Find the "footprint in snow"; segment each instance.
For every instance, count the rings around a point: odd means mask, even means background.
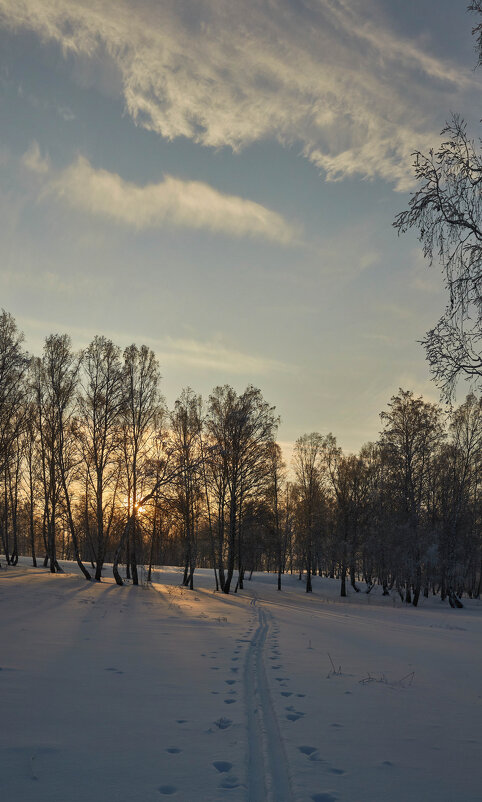
[[[226,684],[231,685],[236,684],[237,681],[232,679],[230,679],[225,681]]]
[[[237,777],[228,775],[220,784],[220,787],[226,789],[234,789],[239,787],[240,783]]]
[[[311,800],[314,802],[337,802],[338,797],[330,793],[320,793],[312,795]]]
[[[230,719],[223,717],[222,717],[214,722],[214,724],[221,730],[227,729],[233,722]]]
[[[281,692],[281,695],[286,698],[291,696],[292,694],[292,692],[288,692],[284,691],[285,692]]]
[[[291,721],[296,721],[304,715],[303,713],[299,714],[293,713],[291,713],[287,715],[286,718]]]
[[[341,724],[337,723],[333,723],[329,726],[336,728],[341,728],[344,726]]]
[[[232,768],[232,764],[230,762],[224,761],[214,761],[212,765],[219,773],[225,773],[229,772]]]
[[[177,754],[181,753],[182,750],[180,748],[172,747],[171,748],[167,748],[165,751],[171,754]]]
[[[298,750],[303,754],[309,757],[310,755],[314,754],[317,750],[315,747],[307,745],[302,745],[298,747]]]
[[[172,795],[176,793],[177,789],[175,786],[171,785],[163,785],[158,788],[159,792],[163,795]]]
[[[187,723],[187,720],[177,720],[176,723],[181,724]]]
[[[344,775],[346,772],[344,770],[335,768],[333,767],[331,767],[326,770],[329,772],[329,773],[337,775]]]
[[[224,702],[226,704],[232,704],[236,702],[236,700],[231,698],[227,698],[229,699],[225,699]]]

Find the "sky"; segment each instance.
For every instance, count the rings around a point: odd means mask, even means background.
[[[121,345],[146,343],[159,356],[163,392],[170,407],[186,385],[207,397],[214,386],[229,383],[239,391],[255,384],[281,416],[279,439],[287,447],[306,431],[333,432],[343,449],[354,452],[380,432],[379,414],[400,386],[435,401],[438,397],[419,341],[442,313],[446,299],[439,266],[427,267],[414,234],[398,237],[391,223],[407,205],[413,187],[412,152],[438,146],[442,127],[452,112],[463,114],[476,137],[482,102],[482,75],[474,69],[476,59],[471,29],[478,19],[466,13],[466,0],[117,0],[0,0],[0,305],[14,316],[31,352],[39,355],[46,335],[67,332],[78,350],[99,333]]]

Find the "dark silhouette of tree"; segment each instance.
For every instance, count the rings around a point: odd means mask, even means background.
[[[188,387],[176,401],[170,416],[170,445],[173,451],[173,456],[179,468],[179,477],[176,483],[175,503],[178,509],[182,522],[182,529],[185,548],[183,585],[193,589],[193,580],[196,563],[196,547],[201,511],[202,490],[201,453],[201,430],[202,426],[201,399]]]
[[[408,208],[396,217],[394,224],[400,234],[415,228],[422,244],[424,256],[431,262],[438,261],[442,267],[448,296],[447,305],[436,326],[427,333],[423,341],[431,371],[445,398],[452,399],[459,377],[468,380],[475,389],[482,386],[482,156],[481,147],[468,136],[465,122],[459,115],[454,115],[442,132],[443,140],[439,148],[426,154],[416,151],[413,169],[418,188],[412,195]],[[472,29],[477,38],[478,65],[482,65],[482,22]],[[470,3],[469,10],[482,14],[482,1]]]
[[[443,433],[440,408],[436,405],[424,401],[421,397],[415,398],[412,392],[400,389],[399,394],[390,400],[387,411],[380,413],[385,426],[382,436],[382,444],[391,462],[392,492],[393,503],[397,510],[399,536],[403,538],[405,562],[403,569],[407,601],[411,601],[411,587],[413,586],[413,603],[415,607],[418,603],[422,584],[422,568],[424,552],[424,515],[427,505],[427,481],[434,453],[442,441]]]
[[[105,557],[106,545],[112,526],[120,475],[119,455],[120,443],[120,415],[122,400],[122,369],[120,359],[120,349],[105,337],[96,337],[81,354],[81,388],[78,401],[79,411],[79,440],[85,468],[86,502],[87,511],[85,522],[96,563],[95,579],[100,582]],[[89,515],[89,501],[92,494],[95,525],[95,533],[90,532]]]
[[[121,550],[126,540],[128,544],[128,553],[127,560],[132,576],[133,584],[138,585],[138,571],[137,546],[140,534],[139,512],[147,501],[151,499],[155,491],[151,488],[153,469],[149,459],[151,446],[161,426],[164,409],[159,390],[160,377],[159,366],[153,351],[144,345],[139,347],[134,344],[124,350],[124,362],[122,370],[122,393],[121,414],[123,433],[123,446],[125,466],[127,499],[126,505],[127,523],[114,559],[114,573],[117,583],[121,584],[120,576],[117,569]]]
[[[298,492],[298,524],[304,564],[306,569],[306,592],[312,592],[312,575],[316,541],[320,528],[320,517],[322,502],[322,489],[324,476],[323,452],[325,441],[321,434],[315,433],[305,434],[296,441],[294,449],[293,462]]]
[[[215,447],[212,463],[218,494],[218,518],[222,520],[222,525],[217,529],[220,537],[219,552],[222,561],[225,523],[227,531],[226,544],[226,556],[227,572],[225,577],[221,561],[219,574],[221,589],[229,594],[237,555],[239,572],[239,586],[242,587],[244,564],[243,560],[242,519],[244,506],[256,489],[266,482],[269,471],[268,450],[273,441],[278,421],[274,413],[274,409],[265,402],[259,389],[249,386],[239,397],[231,387],[216,387],[210,397],[206,423],[211,445]]]

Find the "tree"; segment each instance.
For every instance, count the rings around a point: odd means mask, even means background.
[[[278,422],[273,408],[265,401],[259,389],[249,385],[239,397],[231,386],[216,387],[210,397],[206,423],[211,445],[215,447],[211,461],[211,471],[217,490],[219,549],[219,571],[221,590],[229,594],[237,555],[239,572],[239,586],[242,587],[244,566],[243,557],[242,519],[244,506],[251,496],[266,480],[269,473],[268,449],[273,441]],[[227,573],[225,577],[222,564],[225,523],[227,531]]]
[[[323,462],[323,451],[325,440],[319,433],[303,434],[295,443],[293,458],[293,463],[299,497],[298,513],[299,521],[299,532],[301,539],[303,558],[307,574],[306,585],[306,592],[312,592],[312,582],[311,577],[313,568],[315,545],[320,528],[320,518],[324,467]]]
[[[433,456],[443,437],[440,408],[436,405],[414,397],[412,392],[400,389],[398,396],[393,396],[388,405],[389,410],[380,414],[385,426],[382,436],[382,444],[391,462],[392,488],[392,500],[397,512],[399,536],[403,539],[405,562],[401,569],[406,588],[406,601],[410,601],[412,585],[414,589],[413,603],[415,607],[418,603],[422,583],[423,541],[423,518],[427,505],[427,481]]]
[[[179,466],[180,474],[176,486],[176,503],[181,516],[185,548],[183,585],[193,589],[193,579],[196,561],[196,544],[200,513],[200,502],[202,494],[202,475],[200,469],[202,420],[201,415],[201,397],[194,394],[191,389],[187,387],[176,401],[174,409],[170,416],[171,442],[174,458]]]
[[[48,525],[48,549],[51,573],[59,570],[56,554],[56,534],[59,512],[63,512],[71,536],[75,559],[86,579],[90,580],[91,576],[81,559],[79,539],[72,506],[72,484],[77,478],[78,457],[76,443],[75,398],[77,389],[79,358],[72,352],[70,338],[66,335],[55,334],[46,337],[43,356],[36,364],[37,398],[39,420],[45,464],[46,509]],[[59,507],[62,500],[64,504],[64,511]]]
[[[268,454],[269,462],[269,477],[267,489],[267,499],[272,520],[272,532],[274,536],[274,542],[276,555],[278,578],[277,588],[281,591],[281,577],[285,567],[288,535],[290,530],[289,525],[289,512],[287,507],[283,512],[282,505],[282,491],[286,476],[286,467],[282,457],[281,447],[274,442],[270,445]]]
[[[25,378],[29,362],[28,355],[22,350],[23,334],[19,332],[12,316],[3,309],[0,315],[0,480],[3,479],[3,504],[0,519],[0,527],[6,562],[10,562],[9,545],[8,541],[9,509],[13,509],[11,505],[10,491],[12,474],[18,477],[19,465],[16,452],[26,420],[25,387]]]
[[[461,574],[474,557],[474,546],[478,546],[477,539],[472,537],[467,544],[466,532],[471,531],[472,513],[472,500],[477,491],[477,474],[482,461],[482,400],[470,394],[462,405],[451,413],[449,430],[451,438],[439,455],[438,474],[438,515],[440,522],[438,553],[442,601],[448,596],[451,603],[458,606],[456,594],[461,584]]]
[[[367,463],[362,456],[352,455],[343,455],[333,435],[328,435],[323,445],[324,457],[336,501],[335,515],[338,526],[339,541],[338,546],[341,580],[340,596],[346,597],[346,578],[348,569],[350,576],[350,583],[355,592],[359,592],[356,582],[356,572],[357,560],[363,526],[366,521],[368,508],[368,500],[370,488],[370,473]]]
[[[442,132],[444,139],[437,150],[430,150],[428,156],[416,150],[413,168],[418,188],[412,195],[408,208],[396,217],[394,224],[400,234],[415,228],[422,243],[424,256],[432,263],[435,258],[441,263],[448,295],[448,303],[436,326],[427,333],[423,341],[431,371],[445,398],[452,399],[458,379],[464,377],[476,388],[482,385],[482,150],[467,134],[466,123],[455,114]],[[472,30],[477,37],[478,65],[482,65],[482,22]],[[482,14],[482,0],[477,0],[469,5],[469,10]]]
[[[114,558],[114,575],[118,584],[122,584],[118,570],[118,564],[122,547],[127,540],[128,552],[127,561],[131,571],[133,583],[138,585],[137,556],[137,543],[139,536],[139,512],[147,501],[154,495],[156,485],[160,480],[155,478],[155,471],[149,458],[152,444],[159,431],[163,412],[163,405],[159,390],[160,375],[158,362],[152,350],[144,345],[139,347],[134,344],[125,349],[122,373],[122,396],[121,413],[123,432],[123,446],[125,466],[127,499],[126,504],[127,524],[124,530]],[[151,488],[154,473],[154,481]]]
[[[122,375],[120,357],[120,349],[109,340],[103,337],[96,337],[81,355],[82,387],[78,400],[79,412],[79,438],[86,474],[86,507],[90,490],[94,497],[95,535],[90,537],[96,562],[95,580],[100,581],[105,557],[106,543],[111,530],[119,480],[120,414],[122,399]],[[86,519],[86,527],[90,530],[88,513]],[[107,502],[105,495],[109,491]]]

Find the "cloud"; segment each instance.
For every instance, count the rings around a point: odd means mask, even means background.
[[[37,142],[33,141],[27,151],[23,154],[22,161],[23,166],[29,170],[40,175],[46,175],[50,170],[50,163],[47,157],[42,157],[39,146]]]
[[[282,216],[255,202],[231,195],[223,194],[204,182],[183,180],[167,175],[159,183],[140,186],[124,180],[118,175],[102,169],[96,169],[83,157],[79,156],[74,163],[51,178],[45,189],[46,194],[53,195],[77,209],[105,219],[140,230],[172,224],[177,226],[209,230],[235,236],[259,236],[283,244],[295,241],[297,232],[294,226],[287,223]],[[37,146],[33,146],[24,158],[24,163],[39,172],[42,164]]]
[[[81,62],[104,63],[106,73],[117,72],[127,111],[138,124],[170,140],[181,135],[205,146],[238,148],[268,138],[296,147],[333,181],[352,176],[380,177],[395,184],[398,189],[406,189],[410,182],[407,166],[414,148],[427,149],[433,144],[441,123],[440,109],[449,110],[458,93],[470,90],[476,80],[468,71],[437,57],[385,27],[375,0],[320,0],[313,2],[238,0],[139,0],[135,3],[124,0],[0,0],[0,23],[12,30],[29,29],[46,41],[56,41],[66,54]]]
[[[262,356],[244,353],[228,347],[221,342],[213,341],[200,341],[192,339],[185,339],[167,338],[163,341],[157,341],[155,349],[162,364],[181,364],[204,371],[214,371],[234,375],[258,376],[274,372],[290,372],[294,369],[285,363]]]
[[[248,353],[235,349],[224,343],[220,336],[209,340],[200,340],[193,338],[183,338],[169,337],[155,338],[138,335],[134,332],[108,330],[105,334],[122,348],[134,342],[145,344],[155,352],[162,369],[166,366],[186,367],[200,371],[204,374],[209,371],[220,375],[252,377],[263,376],[274,373],[293,373],[297,370],[295,366],[257,354]],[[39,334],[46,336],[53,331],[65,331],[65,325],[58,322],[20,316],[18,320],[20,326],[25,330],[27,335],[39,342]],[[92,328],[81,327],[70,324],[68,328],[76,347],[86,347],[99,332]]]

